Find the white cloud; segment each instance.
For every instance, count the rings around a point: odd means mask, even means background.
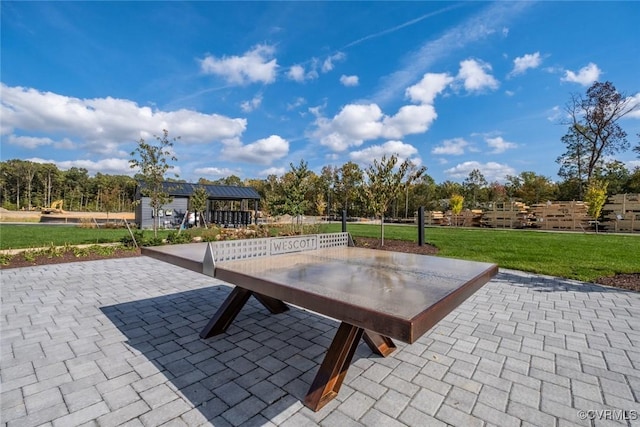
[[[208,167],[204,167],[202,168],[198,168],[194,169],[193,173],[206,176],[221,177],[225,177],[237,174],[237,171],[228,168]]]
[[[282,167],[270,167],[270,168],[263,170],[259,172],[259,176],[267,176],[272,175],[281,176],[285,174],[287,170],[286,168]]]
[[[635,110],[628,114],[628,117],[633,118],[640,119],[640,92],[638,92],[638,93],[630,97],[629,102],[629,107],[631,108],[635,108],[633,109]]]
[[[297,108],[307,103],[306,99],[302,97],[299,97],[295,99],[294,102],[290,103],[287,104],[287,110],[289,111]]]
[[[478,92],[487,89],[497,89],[499,82],[491,75],[488,73],[492,70],[491,65],[482,61],[471,59],[460,61],[460,69],[457,78],[462,81],[466,90],[470,92]]]
[[[287,77],[291,80],[301,83],[307,80],[312,80],[318,78],[318,73],[316,70],[317,65],[314,60],[311,69],[307,72],[302,65],[294,65],[288,70]]]
[[[322,117],[318,117],[315,121],[318,128],[313,135],[319,139],[321,144],[328,147],[334,151],[343,151],[352,146],[357,146],[361,145],[363,141],[377,138],[381,135],[383,114],[379,107],[375,104],[349,104],[342,109],[332,120]],[[315,113],[319,113],[317,109]]]
[[[4,134],[9,134],[18,128],[23,138],[36,134],[53,133],[63,135],[62,145],[69,145],[69,140],[83,141],[79,146],[89,151],[107,154],[118,154],[119,147],[123,144],[128,145],[142,138],[149,139],[166,129],[170,132],[169,137],[181,136],[180,143],[209,143],[213,141],[238,137],[243,133],[246,127],[246,119],[231,118],[215,114],[205,114],[190,110],[162,111],[139,106],[133,101],[111,98],[80,99],[48,92],[41,92],[31,88],[11,87],[2,84],[1,114]]]
[[[251,99],[252,100],[242,102],[240,106],[243,112],[250,112],[254,110],[260,106],[263,98],[262,95],[258,95]]]
[[[465,153],[465,148],[469,146],[469,143],[465,140],[461,138],[456,138],[443,141],[442,145],[434,147],[431,152],[432,154],[441,155],[461,155]]]
[[[515,175],[515,169],[505,164],[501,164],[496,162],[481,163],[476,161],[469,161],[458,164],[454,167],[444,171],[445,174],[452,178],[463,179],[467,177],[472,170],[478,169],[489,182],[494,181],[505,182],[507,175]]]
[[[203,73],[217,75],[223,77],[228,83],[244,85],[249,83],[260,82],[267,84],[273,83],[276,79],[276,75],[278,66],[276,59],[272,59],[275,52],[275,47],[267,45],[257,45],[253,49],[248,51],[242,56],[234,56],[218,58],[212,55],[208,55],[200,61],[201,69]]]
[[[130,168],[129,159],[113,158],[102,159],[98,161],[86,160],[71,160],[65,161],[47,160],[39,158],[31,158],[27,160],[37,163],[52,163],[62,170],[67,170],[74,167],[87,169],[90,175],[94,175],[98,172],[106,174],[129,175],[133,175],[136,171]],[[169,174],[180,173],[179,167],[175,167],[169,171]]]
[[[516,148],[517,144],[510,142],[506,141],[501,137],[495,137],[493,138],[486,138],[485,140],[488,146],[493,149],[490,153],[493,154],[497,154],[505,152],[506,150]]]
[[[381,104],[393,99],[400,93],[441,60],[457,53],[461,50],[472,48],[475,42],[489,40],[492,35],[503,35],[503,29],[511,23],[512,19],[534,5],[530,2],[494,2],[483,8],[478,13],[442,34],[439,38],[426,40],[419,48],[406,55],[400,62],[400,68],[382,79],[383,83],[371,99]]]
[[[548,112],[547,120],[551,122],[557,122],[562,117],[563,113],[562,109],[558,106],[553,106]]]
[[[8,136],[7,142],[13,145],[15,145],[30,149],[34,149],[40,147],[54,144],[54,142],[51,138],[45,137],[37,137],[21,136],[17,136],[12,134]]]
[[[305,77],[305,72],[304,67],[303,67],[299,65],[292,65],[287,73],[287,77],[292,80],[299,82],[303,82]]]
[[[378,138],[399,139],[406,135],[425,132],[438,115],[432,105],[407,105],[400,108],[395,116],[385,116],[377,104],[348,104],[338,114],[331,119],[318,116],[315,123],[318,129],[311,135],[319,140],[321,145],[328,147],[332,150],[338,152],[343,151],[352,146],[360,146],[364,141],[378,139]],[[318,109],[315,114],[319,114]]]
[[[445,73],[435,74],[437,73],[425,73],[420,82],[406,89],[405,94],[412,102],[416,102],[424,104],[433,104],[436,96],[445,90],[448,85],[454,80],[452,77]]]
[[[343,74],[340,78],[340,83],[344,86],[350,87],[351,86],[358,86],[359,84],[359,77],[356,75],[347,76]]]
[[[334,66],[334,61],[339,61],[344,60],[346,56],[345,54],[341,52],[337,52],[336,54],[331,55],[325,59],[325,60],[322,65],[322,72],[325,73],[329,72],[329,71],[333,70]]]
[[[349,156],[351,160],[363,164],[372,164],[374,159],[379,159],[385,156],[397,155],[400,162],[409,159],[416,164],[420,164],[422,160],[418,157],[412,157],[418,154],[418,150],[413,146],[402,142],[403,141],[388,141],[381,145],[374,145],[359,151],[351,152]]]
[[[235,139],[224,141],[225,146],[222,150],[222,155],[229,160],[258,164],[268,164],[287,155],[289,150],[289,142],[277,135],[272,135],[267,138],[261,139],[247,145],[243,145],[240,140]]]
[[[513,62],[514,62],[514,67],[510,74],[511,75],[517,75],[525,73],[527,69],[535,68],[539,67],[543,61],[539,52],[536,52],[532,54],[525,54],[524,56],[515,58]]]
[[[406,135],[411,134],[417,134],[426,132],[431,124],[437,117],[436,109],[431,105],[407,105],[400,108],[396,115],[389,117],[385,117],[383,121],[384,126],[382,136],[389,138],[401,138]]]
[[[597,65],[593,63],[589,63],[588,65],[582,68],[576,73],[569,70],[565,71],[565,76],[560,80],[563,81],[577,83],[583,86],[588,86],[594,82],[599,80],[601,72]]]

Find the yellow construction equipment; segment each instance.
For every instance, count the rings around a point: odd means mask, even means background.
[[[55,201],[51,203],[50,207],[48,207],[42,208],[42,213],[44,214],[57,213],[64,213],[66,212],[62,209],[64,202],[63,198]]]

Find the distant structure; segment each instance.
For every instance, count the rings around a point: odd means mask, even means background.
[[[164,191],[173,197],[172,201],[162,206],[158,213],[158,223],[160,228],[176,228],[181,225],[189,207],[189,199],[196,189],[204,188],[209,196],[204,215],[205,222],[225,227],[241,227],[257,222],[260,195],[254,188],[250,187],[215,185],[207,185],[188,183],[172,182],[164,181],[163,186]],[[135,218],[135,222],[138,227],[144,229],[153,227],[154,213],[150,205],[150,198],[142,195],[140,182],[136,191],[136,199]],[[184,223],[189,224],[188,218]]]

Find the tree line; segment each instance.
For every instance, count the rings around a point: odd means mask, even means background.
[[[64,210],[124,212],[134,210],[136,186],[142,176],[112,175],[98,173],[91,177],[85,168],[60,169],[55,165],[15,159],[0,162],[0,200],[3,207],[8,210],[45,208],[55,200],[64,199]],[[324,166],[319,174],[309,169],[306,162],[302,161],[297,165],[290,165],[290,170],[282,175],[270,175],[263,179],[249,178],[244,180],[234,175],[215,180],[200,178],[196,183],[219,185],[250,186],[256,189],[261,197],[261,210],[270,215],[339,215],[345,208],[351,216],[372,216],[370,204],[373,195],[365,190],[368,179],[367,171],[354,162],[347,162],[340,166]],[[516,200],[529,204],[558,200],[582,200],[575,182],[569,178],[555,183],[549,178],[529,170],[507,178],[505,183],[489,182],[479,170],[475,169],[461,182],[447,180],[438,184],[430,175],[424,172],[394,196],[383,212],[386,217],[411,217],[420,205],[429,210],[449,210],[452,195],[461,195],[464,199],[463,208],[478,209],[492,203]],[[608,182],[607,194],[640,193],[640,168],[629,171],[622,162],[613,160],[594,171],[594,177]],[[163,178],[169,181],[186,182],[175,178]]]
[[[98,173],[90,177],[88,170],[84,168],[73,167],[67,170],[60,170],[54,163],[39,163],[17,159],[0,162],[0,203],[3,208],[10,210],[34,210],[44,207],[49,207],[55,200],[64,200],[64,209],[74,211],[92,211],[125,212],[133,210],[137,181],[134,177],[123,175],[113,175]]]

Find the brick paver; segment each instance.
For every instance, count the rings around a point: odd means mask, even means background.
[[[1,270],[0,415],[3,426],[138,425],[288,425],[489,426],[640,425],[640,294],[586,283],[505,270],[412,346],[398,343],[398,350],[387,359],[372,355],[366,345],[360,345],[339,396],[316,414],[301,403],[336,329],[337,322],[296,308],[275,316],[251,299],[225,335],[202,341],[197,335],[231,289],[221,282],[143,257]]]

